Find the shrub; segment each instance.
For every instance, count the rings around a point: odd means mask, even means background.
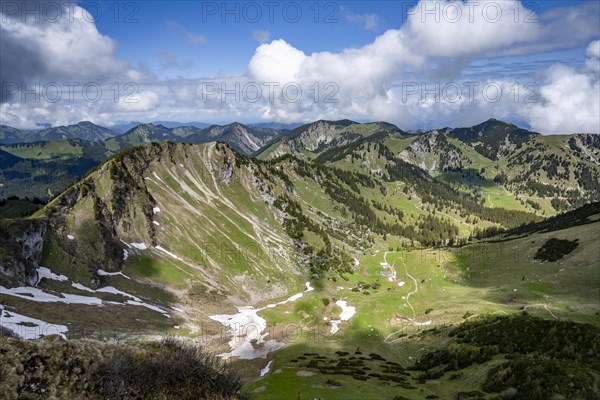
[[[142,398],[155,398],[160,399],[175,398],[183,400],[201,399],[242,399],[243,397],[237,394],[241,386],[239,377],[222,362],[214,356],[192,345],[173,338],[167,338],[162,341],[141,349],[126,348],[115,352],[101,363],[97,369],[93,380],[96,384],[96,391],[105,399]]]

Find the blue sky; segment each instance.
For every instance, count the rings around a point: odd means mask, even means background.
[[[79,2],[97,18],[99,8],[102,13],[97,20],[98,30],[118,42],[117,55],[136,65],[145,65],[160,77],[208,77],[226,74],[242,74],[246,72],[248,62],[259,43],[252,35],[255,30],[269,31],[269,39],[283,39],[306,53],[326,51],[339,52],[346,48],[360,47],[372,42],[377,36],[389,29],[397,29],[406,22],[408,9],[416,5],[417,1],[355,1],[333,2],[298,1],[284,9],[285,1],[272,6],[267,2],[244,2],[154,1],[123,2],[117,6],[114,1],[98,2]],[[551,63],[563,60],[572,63],[585,62],[584,45],[577,48],[549,54],[542,53],[515,58],[518,63]],[[554,1],[523,1],[528,9],[540,13],[559,7],[572,6],[585,1],[581,0]],[[165,68],[164,57],[167,52],[173,53],[178,64]],[[189,35],[202,36],[207,41],[200,43],[191,41]],[[364,19],[366,15],[376,16],[374,25],[367,25]],[[297,9],[301,10],[302,14],[295,23]],[[509,59],[500,61],[507,65],[511,63]],[[272,8],[273,18],[268,14]],[[528,16],[523,14],[519,17],[524,19]],[[260,9],[260,18],[255,11]],[[474,8],[473,13],[480,12]]]
[[[543,133],[600,132],[600,4],[597,0],[549,1],[505,0],[319,1],[258,1],[254,2],[194,1],[88,1],[75,4],[24,0],[10,3],[17,8],[0,8],[0,40],[2,45],[0,123],[21,127],[33,127],[39,123],[62,125],[87,120],[108,126],[123,121],[175,120],[226,123],[231,121],[293,123],[322,119],[385,120],[408,130],[472,125],[492,117],[512,122]],[[45,11],[47,4],[64,4],[62,18],[51,20]],[[47,101],[43,87],[56,84],[63,90],[57,101]],[[67,101],[65,82],[77,82],[79,92]],[[26,7],[36,7],[42,18],[24,18]],[[90,86],[100,94],[91,101],[81,88]],[[30,94],[32,88],[43,94],[41,100]]]

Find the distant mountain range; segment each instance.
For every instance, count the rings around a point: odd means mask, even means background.
[[[593,200],[600,200],[600,191],[596,183],[600,181],[600,135],[580,134],[544,136],[495,119],[491,119],[473,127],[439,129],[416,134],[410,134],[387,122],[358,123],[350,120],[332,121],[320,120],[288,130],[249,126],[236,122],[226,125],[214,125],[203,127],[167,122],[170,126],[140,123],[119,136],[115,132],[88,122],[37,131],[23,131],[7,126],[0,127],[0,137],[6,144],[0,146],[0,199],[11,196],[47,198],[58,194],[71,182],[83,176],[86,171],[125,149],[149,143],[166,141],[196,144],[212,142],[224,142],[237,152],[264,160],[270,160],[287,155],[376,175],[385,179],[390,163],[388,152],[394,158],[418,167],[429,175],[452,184],[458,190],[474,190],[485,194],[488,205],[493,205],[495,199],[516,209],[551,213],[572,208]],[[37,142],[17,143],[34,138],[42,140]]]
[[[188,122],[183,123],[174,121],[154,121],[150,124],[157,125],[161,125],[170,129],[185,126],[190,126],[202,129],[212,125],[208,123],[194,121]],[[118,123],[114,125],[109,127],[112,130],[121,134],[125,133],[139,125],[143,125],[147,123],[137,121],[128,122]]]
[[[23,130],[4,125],[0,125],[0,144],[31,143],[41,141],[49,141],[63,139],[78,139],[92,141],[99,141],[107,139],[118,134],[112,130],[101,126],[96,125],[88,121],[83,121],[74,125],[54,127],[38,130]]]
[[[149,125],[162,126],[169,129],[184,128],[184,130],[192,128],[203,129],[220,125],[194,121],[187,122],[167,121],[154,121],[150,123],[136,122],[138,121],[118,123],[110,127],[100,126],[88,121],[83,121],[73,125],[53,127],[49,126],[43,126],[43,129],[20,129],[5,125],[0,125],[0,144],[30,143],[40,141],[47,141],[61,139],[79,139],[93,141],[104,140],[114,136],[118,136],[124,134],[138,126],[143,125]],[[272,129],[283,133],[296,128],[301,124],[286,124],[270,122],[247,124],[238,124],[238,125],[256,129]]]
[[[201,129],[215,125],[209,123],[193,121],[189,122],[165,121],[154,121],[150,124],[157,125],[161,125],[170,129],[189,126]],[[255,128],[270,128],[282,131],[291,130],[301,125],[300,123],[292,124],[288,124],[272,122],[262,122],[260,123],[256,123],[244,124],[247,126]],[[112,130],[119,133],[125,133],[136,126],[146,124],[143,122],[137,122],[128,122],[118,123],[109,127]]]

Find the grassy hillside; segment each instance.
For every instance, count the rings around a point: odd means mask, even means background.
[[[348,281],[328,282],[301,303],[264,313],[268,320],[280,325],[307,324],[311,327],[288,337],[289,346],[273,354],[270,373],[245,386],[255,399],[276,399],[290,393],[301,398],[345,399],[358,390],[368,399],[413,399],[436,398],[444,399],[467,398],[499,399],[513,387],[526,398],[547,399],[558,393],[567,398],[594,398],[598,393],[598,366],[581,363],[578,357],[597,351],[600,280],[598,276],[598,253],[599,225],[594,223],[549,233],[534,233],[526,237],[499,243],[479,243],[456,249],[386,251],[382,249],[360,257],[360,264]],[[541,262],[534,258],[537,250],[551,238],[579,240],[581,245],[558,262]],[[334,299],[343,299],[356,308],[356,315],[335,335],[329,335],[329,321],[340,313]],[[571,345],[570,353],[550,355],[541,346],[551,342],[550,333],[559,329],[554,337]],[[499,322],[504,324],[497,336],[483,336],[466,340],[462,332],[496,328]],[[532,387],[524,383],[528,374],[537,374],[537,367],[541,394],[531,395]],[[380,275],[384,259],[397,272],[392,282]],[[531,324],[529,348],[519,348],[517,338],[525,338],[522,327]],[[498,370],[527,370],[523,375],[497,374]],[[497,340],[505,338],[504,347],[497,348]],[[576,321],[594,326],[572,324],[564,321]],[[517,317],[521,312],[537,318]],[[535,353],[547,355],[538,362]],[[305,317],[302,310],[310,309],[310,317]],[[465,320],[470,322],[457,328],[453,327]],[[587,338],[576,329],[589,331]],[[578,381],[575,376],[585,376],[584,381]],[[567,338],[573,333],[578,341]],[[564,378],[564,384],[554,385]]]
[[[384,134],[403,135],[402,131],[392,124],[382,122],[366,123],[362,124],[347,120],[335,121],[326,121],[323,120],[301,126],[278,138],[271,143],[256,152],[255,156],[260,159],[273,159],[288,154],[305,159],[313,159],[325,151],[337,147],[346,145],[377,134]]]
[[[26,233],[28,221],[46,225],[41,255],[31,287],[0,287],[0,301],[10,330],[27,339],[57,333],[73,338],[138,339],[173,334],[210,347],[213,352],[231,360],[244,379],[243,393],[256,399],[302,398],[351,398],[359,390],[366,399],[504,398],[515,390],[525,398],[585,398],[598,393],[596,347],[586,354],[572,332],[589,344],[598,341],[600,280],[598,273],[600,222],[594,205],[547,221],[510,201],[495,203],[490,191],[506,187],[490,178],[498,164],[473,178],[461,175],[464,170],[426,171],[401,155],[419,140],[433,160],[439,160],[438,146],[453,146],[460,162],[483,162],[468,145],[436,133],[436,141],[377,132],[307,157],[283,156],[267,160],[245,157],[224,143],[193,144],[153,143],[123,151],[97,167],[20,226]],[[500,236],[476,241],[472,234],[478,228],[515,228],[524,223],[530,224]],[[526,326],[531,334],[511,347],[498,338],[514,334],[517,326]],[[25,234],[12,246],[27,254],[30,243]],[[548,330],[554,333],[538,343],[530,338]]]
[[[109,134],[110,130],[85,122],[66,127],[59,127],[37,132],[29,138],[26,132],[4,126],[0,126],[0,131],[16,139],[4,141],[4,145],[0,146],[0,199],[14,196],[22,198],[36,198],[47,200],[59,194],[72,183],[82,178],[86,172],[123,150],[153,142],[164,142],[168,141],[200,144],[217,141],[226,142],[242,154],[250,154],[278,136],[280,131],[268,128],[255,128],[236,123],[223,126],[214,125],[203,129],[192,126],[180,126],[170,129],[162,125],[146,124],[139,124],[121,135]]]

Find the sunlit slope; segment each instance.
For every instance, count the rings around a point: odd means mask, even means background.
[[[260,159],[271,159],[288,154],[305,159],[312,159],[330,149],[359,141],[377,134],[404,135],[402,131],[394,125],[385,122],[359,123],[350,120],[330,121],[321,120],[309,124],[303,125],[278,138],[271,143],[256,152],[256,156]]]
[[[188,145],[165,143],[136,148],[108,162],[49,206],[51,232],[47,244],[46,261],[62,271],[91,276],[99,268],[109,271],[123,270],[163,285],[182,289],[202,285],[207,291],[254,300],[286,294],[288,286],[299,280],[299,270],[291,255],[290,243],[286,240],[277,213],[269,203],[274,199],[269,187],[251,162],[240,163],[237,154],[224,144]]]
[[[346,169],[385,177],[385,165],[379,145],[383,145],[395,158],[417,166],[432,176],[449,183],[462,192],[474,194],[485,201],[486,206],[493,208],[497,207],[534,213],[546,216],[553,215],[560,211],[576,208],[590,201],[598,201],[600,174],[600,143],[595,135],[584,134],[544,136],[520,129],[513,125],[494,120],[469,128],[435,130],[417,135],[403,136],[384,132],[357,139],[352,142],[326,149],[317,156],[316,162],[333,164]]]
[[[319,290],[288,306],[263,312],[270,322],[281,324],[302,324],[310,326],[308,332],[288,338],[289,346],[275,353],[268,374],[247,385],[245,390],[258,399],[276,399],[291,393],[302,398],[320,397],[334,399],[352,398],[354,392],[359,389],[365,399],[395,398],[420,399],[428,398],[455,399],[458,393],[479,393],[477,398],[498,398],[491,394],[522,383],[520,378],[507,382],[505,386],[488,386],[496,377],[494,368],[511,360],[516,360],[535,370],[536,361],[522,358],[529,352],[534,354],[553,340],[561,341],[573,329],[593,330],[592,339],[597,342],[597,328],[569,325],[571,320],[598,326],[600,285],[599,258],[600,223],[597,215],[590,218],[591,223],[550,232],[539,232],[504,241],[472,244],[458,249],[397,249],[394,240],[361,257],[355,273],[347,281],[327,282]],[[463,336],[450,333],[463,321],[477,322],[482,317],[514,318],[520,340],[506,338],[515,344],[512,356],[497,355],[493,352],[479,360],[467,355],[461,344]],[[553,389],[551,384],[567,371],[580,370],[579,375],[587,380],[571,388],[594,390],[588,378],[594,369],[585,363],[578,365],[570,355],[563,360],[545,350],[549,372],[537,375],[549,392],[565,393],[570,390],[568,386]],[[505,327],[512,319],[482,322],[483,332],[490,331],[474,349],[477,354],[484,354],[506,335],[516,334]],[[539,251],[551,239],[578,243],[576,248],[555,261],[545,261],[535,258]],[[330,335],[330,321],[339,317],[342,311],[334,301],[342,299],[357,310],[335,335]],[[427,352],[437,352],[428,374],[414,368]],[[519,341],[527,341],[531,350],[519,349]],[[588,354],[597,353],[597,345],[590,344]],[[538,329],[533,341],[525,336]],[[449,362],[458,354],[458,366]],[[587,344],[570,341],[570,346],[578,346]],[[500,353],[510,353],[506,347],[500,347]],[[392,276],[381,273],[395,272]]]

